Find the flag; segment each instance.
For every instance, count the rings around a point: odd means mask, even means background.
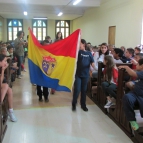
[[[64,39],[46,46],[41,45],[32,32],[30,28],[29,30],[28,50],[28,60],[30,77],[31,83],[41,86],[52,88],[58,91],[64,91],[71,92],[75,77],[77,58],[79,48],[80,36],[80,31],[79,29],[77,30],[72,34],[68,37]]]

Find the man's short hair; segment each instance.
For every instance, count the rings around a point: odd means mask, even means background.
[[[122,57],[123,55],[123,51],[119,48],[114,48],[114,52],[117,54],[118,54],[119,57]]]

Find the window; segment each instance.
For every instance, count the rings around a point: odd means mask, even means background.
[[[7,33],[8,37],[8,41],[12,41],[16,39],[17,37],[17,35],[18,31],[22,31],[23,29],[23,20],[17,19],[8,19],[7,21],[7,25],[8,31],[7,29],[8,35]]]
[[[45,38],[47,34],[47,20],[33,20],[32,23],[33,34],[36,36],[39,41],[41,41],[45,40]]]
[[[59,33],[59,31],[62,32],[63,38],[65,38],[69,36],[70,34],[70,21],[68,20],[63,21],[57,20],[56,23],[56,35],[58,31]]]

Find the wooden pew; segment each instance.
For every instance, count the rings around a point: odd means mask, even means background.
[[[120,69],[119,72],[119,80],[118,84],[120,85],[117,92],[117,99],[118,97],[117,102],[118,102],[117,104],[118,106],[114,109],[116,109],[115,111],[116,115],[114,119],[116,120],[116,122],[129,137],[131,137],[132,141],[135,143],[143,143],[143,136],[139,135],[135,130],[133,134],[133,132],[131,128],[130,124],[127,120],[123,109],[122,101],[122,97],[123,97],[125,93],[124,92],[124,77],[128,74],[124,71],[126,70]],[[112,116],[113,118],[113,114],[111,114],[111,109],[109,109],[109,114],[107,114],[111,117]],[[139,110],[139,107],[137,106],[133,109],[135,110]],[[142,130],[143,133],[143,127],[142,127],[139,129]]]
[[[106,102],[106,96],[105,96],[103,91],[102,88],[101,84],[103,80],[103,74],[102,69],[105,67],[103,63],[102,62],[98,62],[98,78],[97,82],[98,80],[97,87],[97,94],[96,98],[98,105],[103,112],[106,113],[107,113],[107,111],[104,107],[104,106]]]
[[[97,81],[95,81],[95,79],[91,77],[90,76],[89,81],[87,87],[87,95],[92,101],[96,103],[96,97],[95,99],[96,95],[96,89],[97,83],[96,85]]]
[[[97,90],[97,94],[96,98],[97,104],[102,111],[106,114],[115,122],[125,131],[125,133],[129,135],[130,137],[132,134],[131,129],[129,124],[127,120],[126,119],[124,112],[122,108],[122,104],[121,100],[124,94],[124,83],[125,71],[121,69],[119,71],[118,84],[117,93],[116,106],[111,106],[108,110],[108,111],[107,113],[107,109],[104,108],[104,106],[106,103],[106,96],[105,96],[101,86],[102,80],[103,79],[102,68],[104,68],[104,66],[102,62],[99,62],[98,65],[98,79]],[[126,65],[131,67],[132,64],[127,64],[121,63],[123,64],[116,64],[117,67],[122,65]]]
[[[143,136],[139,135],[138,132],[135,131],[134,134],[135,135],[133,139],[134,142],[137,143],[143,143]],[[140,129],[143,133],[143,127],[142,127]]]
[[[125,76],[129,75],[127,73],[124,69],[119,69],[118,85],[117,92],[116,106],[111,106],[108,111],[104,108],[104,106],[106,102],[106,96],[105,96],[101,86],[103,76],[102,72],[102,68],[104,68],[104,66],[102,62],[99,62],[98,65],[98,80],[97,89],[97,93],[95,97],[92,97],[92,99],[101,109],[104,113],[108,113],[107,115],[125,132],[133,141],[135,143],[143,143],[143,137],[139,136],[135,131],[135,137],[133,137],[132,130],[129,123],[126,118],[125,115],[122,104],[122,97],[123,97],[125,93],[124,94],[125,80]],[[117,68],[118,67],[122,65],[126,65],[130,67],[133,65],[129,63],[123,63],[121,64],[116,64]],[[143,128],[142,129],[143,131]]]
[[[115,105],[113,109],[111,105],[111,108],[109,108],[108,116],[115,122],[117,123],[115,124],[118,124],[127,135],[131,137],[132,135],[132,131],[129,123],[126,118],[123,108],[122,103],[122,97],[123,97],[125,93],[124,92],[124,79],[127,74],[124,69],[119,69],[118,74],[119,72],[118,83],[117,93],[116,100],[116,107]],[[128,66],[130,66],[129,64]]]
[[[3,101],[1,101],[1,81],[0,84],[0,143],[1,143],[3,139],[7,129],[7,125],[8,113],[7,115],[8,111],[7,113],[8,108],[8,104],[7,95],[5,97]],[[0,79],[1,77],[2,67],[1,69],[0,67]]]

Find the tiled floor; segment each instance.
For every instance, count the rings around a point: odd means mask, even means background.
[[[3,143],[132,143],[132,142],[117,125],[110,120],[88,97],[87,100],[87,106],[90,110],[87,112],[82,111],[79,105],[78,105],[76,113],[71,111],[71,105],[72,93],[58,92],[54,95],[50,95],[49,99],[49,103],[44,103],[46,102],[39,103],[36,94],[35,87],[30,84],[28,72],[25,72],[23,78],[24,79],[17,79],[13,85],[14,101],[14,105],[15,113],[19,121],[15,123],[8,121],[8,128],[6,134],[4,138]]]

